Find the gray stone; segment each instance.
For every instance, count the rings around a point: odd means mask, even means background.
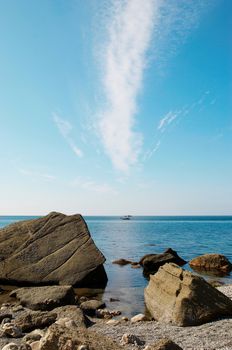
[[[202,278],[195,275],[188,271],[186,271],[174,264],[170,263],[161,267],[155,275],[151,275],[149,283],[144,292],[146,306],[153,317],[157,320],[164,323],[171,323],[180,326],[192,326],[201,324],[212,321],[224,316],[232,316],[232,301],[227,297],[209,284]]]
[[[44,328],[50,325],[56,321],[57,315],[56,313],[52,312],[32,311],[27,311],[17,317],[14,322],[17,327],[21,328],[23,332],[28,332],[34,330],[38,328]]]
[[[90,300],[83,302],[80,304],[80,308],[84,311],[84,313],[90,316],[94,316],[97,309],[101,309],[105,307],[105,303],[103,301],[95,300]]]
[[[90,320],[84,315],[82,310],[78,307],[74,305],[66,305],[68,306],[64,306],[56,308],[52,311],[55,312],[57,315],[57,320],[61,318],[68,318],[73,320],[78,327],[82,327],[86,328],[90,323]]]
[[[74,289],[70,286],[42,286],[38,287],[30,287],[20,288],[11,292],[10,295],[12,297],[16,297],[20,302],[24,306],[33,310],[50,310],[54,308],[62,305],[71,304],[75,304],[75,294]]]
[[[0,279],[8,283],[47,284],[52,283],[66,285],[83,285],[90,286],[105,285],[107,281],[106,274],[103,265],[105,258],[95,245],[89,233],[87,225],[81,215],[73,215],[67,216],[60,213],[53,212],[46,216],[36,219],[24,221],[20,221],[0,229]]]

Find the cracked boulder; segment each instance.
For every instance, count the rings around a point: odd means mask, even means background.
[[[103,254],[99,251],[91,237],[86,223],[80,214],[67,216],[58,212],[53,212],[46,216],[36,219],[17,222],[5,227],[0,230],[0,280],[6,283],[27,284],[27,285],[40,284],[53,284],[70,285],[94,287],[104,287],[107,282],[107,277],[103,265],[105,261]]]
[[[196,276],[190,272],[184,270],[173,263],[169,263],[161,267],[155,275],[151,275],[149,283],[144,292],[146,306],[154,319],[164,323],[170,323],[179,326],[191,326],[198,325],[215,320],[221,317],[228,316],[232,316],[232,301],[226,296],[205,281],[203,278]]]

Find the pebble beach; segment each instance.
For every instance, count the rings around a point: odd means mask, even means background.
[[[113,339],[119,343],[124,333],[130,333],[135,335],[145,342],[145,345],[153,344],[160,339],[165,338],[169,338],[185,350],[232,350],[232,318],[228,319],[227,318],[197,326],[191,327],[177,327],[172,325],[164,324],[154,321],[148,321],[131,324],[130,322],[121,322],[115,326],[107,325],[105,321],[100,321],[95,324],[92,329],[103,334],[113,338]],[[232,285],[225,286],[219,287],[218,288],[221,292],[232,299]],[[135,349],[135,346],[127,344],[126,349]],[[137,348],[143,349],[144,345]]]

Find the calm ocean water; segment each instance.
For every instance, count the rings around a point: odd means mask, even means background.
[[[106,288],[104,292],[104,299],[107,300],[111,297],[120,299],[120,302],[111,303],[110,308],[122,308],[124,313],[129,315],[144,311],[143,296],[143,289],[148,284],[147,280],[143,277],[141,269],[134,269],[129,265],[122,267],[111,263],[114,259],[122,258],[137,261],[145,254],[163,252],[166,248],[170,247],[178,252],[181,257],[188,261],[194,257],[206,253],[220,253],[226,255],[232,262],[232,216],[196,217],[183,217],[179,216],[173,217],[147,217],[137,216],[127,221],[120,220],[120,217],[86,216],[85,218],[92,236],[96,244],[106,257],[106,262],[105,266],[109,280]],[[20,216],[0,216],[0,228],[19,220],[30,219],[34,217]],[[204,277],[222,281],[225,283],[232,283],[232,275],[221,278],[217,277]],[[187,264],[183,268],[190,269]]]

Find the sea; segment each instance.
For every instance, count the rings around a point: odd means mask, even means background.
[[[143,276],[142,269],[137,269],[131,268],[131,265],[121,266],[112,263],[112,261],[122,258],[137,262],[146,254],[163,252],[168,248],[173,248],[184,259],[188,261],[197,256],[207,253],[218,253],[223,254],[232,262],[232,216],[132,216],[130,220],[123,220],[117,216],[84,216],[92,237],[97,246],[102,252],[106,258],[105,268],[108,276],[108,284],[104,290],[82,290],[81,295],[94,295],[105,300],[109,309],[120,309],[123,314],[130,316],[143,312],[145,310],[143,292],[149,281]],[[17,221],[31,219],[37,217],[25,216],[0,216],[0,228]],[[221,276],[207,275],[203,273],[202,276],[208,280],[212,280],[226,284],[232,284],[232,275]],[[188,270],[192,270],[187,263],[184,268]]]

